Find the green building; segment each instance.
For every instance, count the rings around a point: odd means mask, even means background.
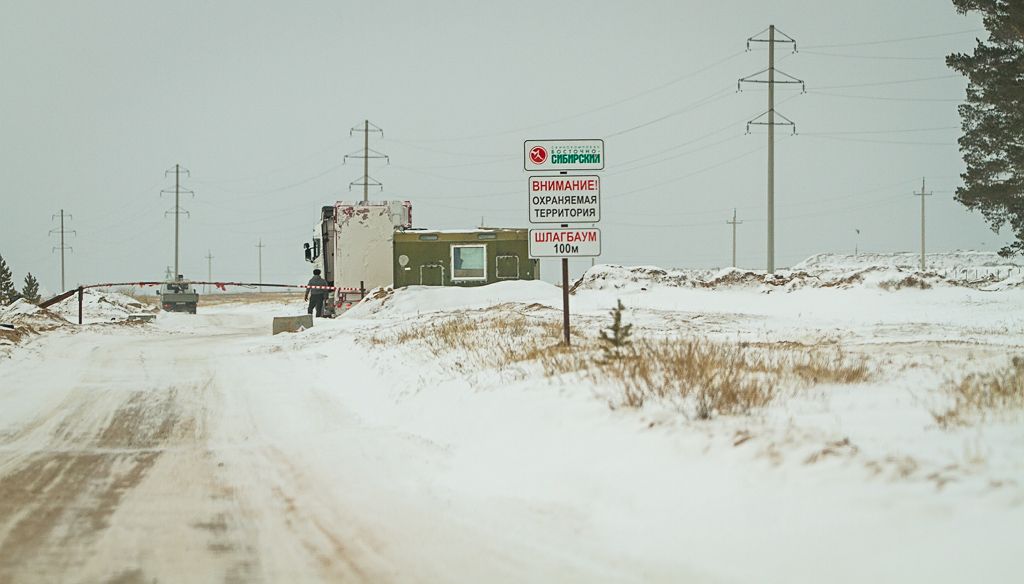
[[[528,229],[480,228],[472,230],[415,230],[395,231],[393,243],[394,265],[394,288],[416,285],[447,286],[477,286],[508,280],[539,280],[539,260],[529,258]]]

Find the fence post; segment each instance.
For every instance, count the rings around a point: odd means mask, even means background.
[[[84,289],[81,285],[78,289],[78,323],[79,325],[83,324],[83,293]]]

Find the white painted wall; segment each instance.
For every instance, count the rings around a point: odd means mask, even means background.
[[[337,202],[335,210],[335,286],[359,289],[361,280],[367,290],[380,286],[393,286],[393,234],[396,227],[411,227],[411,203],[407,201],[371,201],[366,203],[360,202]]]

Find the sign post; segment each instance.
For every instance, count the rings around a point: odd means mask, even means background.
[[[605,165],[603,139],[588,140],[529,140],[524,142],[524,170],[531,172],[547,172],[560,174],[530,176],[528,183],[529,222],[537,224],[558,224],[560,228],[533,229],[529,231],[530,258],[560,257],[562,261],[563,311],[564,336],[566,347],[571,346],[570,335],[568,257],[595,257],[601,254],[600,230],[595,228],[569,228],[569,223],[596,223],[600,221],[600,178],[595,175],[567,175],[571,171],[602,171]]]

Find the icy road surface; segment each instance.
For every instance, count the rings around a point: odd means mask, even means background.
[[[155,324],[66,326],[15,347],[0,366],[0,583],[299,582],[705,582],[1015,582],[1024,567],[1024,515],[1020,484],[992,490],[980,478],[962,489],[937,490],[934,481],[871,479],[853,456],[817,466],[775,463],[755,454],[769,439],[736,440],[729,428],[744,429],[747,422],[724,420],[718,426],[654,425],[635,412],[613,411],[587,389],[553,387],[523,379],[448,379],[397,350],[354,341],[366,323],[356,318],[321,321],[310,332],[270,337],[271,316],[301,312],[301,306],[263,305],[205,309],[200,315],[161,314]],[[886,387],[841,391],[854,404],[843,421],[851,430],[876,407],[908,402],[905,391]],[[896,409],[891,426],[925,427],[928,416]],[[841,416],[820,401],[813,405],[827,421]],[[764,434],[784,437],[771,447],[786,452],[787,430]],[[1022,474],[1017,462],[1006,467],[1011,479]],[[1018,432],[1004,443],[1020,452]],[[963,440],[954,440],[953,457],[962,454]]]

